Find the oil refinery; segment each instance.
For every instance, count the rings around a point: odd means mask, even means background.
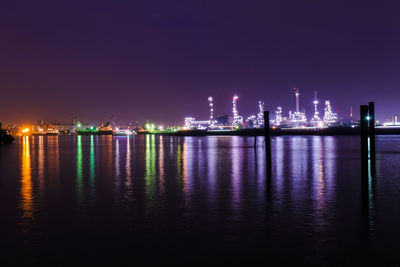
[[[230,134],[245,134],[250,135],[255,133],[250,129],[258,129],[261,131],[264,127],[264,116],[265,102],[261,100],[258,101],[255,109],[258,112],[246,116],[241,112],[239,100],[239,96],[234,94],[231,102],[231,111],[224,115],[217,115],[214,96],[207,97],[208,109],[208,116],[200,121],[193,116],[184,117],[184,125],[172,126],[167,126],[148,121],[142,124],[136,121],[124,124],[115,121],[111,122],[107,121],[103,123],[87,123],[79,121],[77,117],[73,117],[71,123],[61,123],[57,122],[47,123],[40,121],[35,124],[13,125],[8,125],[5,129],[9,133],[15,136],[42,135],[123,135],[148,134],[192,134],[196,135],[225,133]],[[305,109],[301,107],[300,94],[299,88],[293,88],[294,97],[293,108],[285,112],[281,106],[277,106],[275,111],[270,113],[270,126],[281,133],[286,132],[297,132],[302,135],[307,129],[310,133],[319,131],[332,130],[339,127],[341,132],[345,128],[358,128],[358,122],[352,118],[352,107],[350,110],[350,120],[341,119],[339,123],[338,113],[334,112],[330,100],[323,100],[324,106],[320,108],[320,101],[317,96],[317,91],[314,92],[314,97],[309,106],[314,108],[312,114],[306,114]],[[382,124],[376,121],[377,128],[400,128],[400,124],[395,115],[391,122],[387,122]],[[223,113],[219,110],[219,114]]]
[[[213,97],[208,97],[209,105],[209,113],[210,115],[208,120],[198,120],[194,117],[185,117],[185,122],[184,129],[189,130],[219,130],[228,129],[232,130],[242,128],[264,128],[264,102],[260,100],[258,103],[258,113],[249,115],[245,121],[239,111],[239,95],[234,94],[232,101],[232,114],[219,117],[215,117]],[[305,111],[301,111],[300,106],[300,92],[298,88],[293,88],[295,99],[295,111],[289,110],[287,117],[283,116],[283,111],[281,106],[277,107],[274,118],[270,122],[273,126],[281,128],[322,128],[330,126],[333,126],[338,123],[338,114],[332,111],[330,100],[325,100],[324,114],[321,120],[318,106],[319,102],[315,92],[315,98],[313,102],[314,108],[314,113],[310,120],[308,120]]]

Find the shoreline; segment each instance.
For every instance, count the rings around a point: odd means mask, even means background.
[[[332,136],[349,135],[360,135],[360,128],[342,127],[329,127],[331,128],[317,129],[296,129],[286,128],[282,129],[278,128],[275,129],[271,128],[270,132],[271,136],[302,135]],[[170,136],[235,136],[264,136],[264,129],[239,129],[241,130],[227,131],[220,131],[194,130],[182,131],[171,133],[138,133],[143,135],[150,134]],[[398,128],[375,128],[375,135],[400,135],[400,127]]]
[[[360,135],[360,127],[353,128],[349,127],[331,127],[329,128],[308,128],[304,129],[298,128],[270,128],[270,136],[343,136],[349,136]],[[139,132],[135,135],[151,135],[174,136],[254,136],[264,136],[264,129],[260,128],[254,129],[225,130],[214,130],[210,131],[204,130],[189,130],[173,132]],[[94,133],[60,134],[35,134],[30,136],[61,136],[98,135],[102,136],[106,135],[119,136],[126,136],[126,135],[107,133]],[[400,135],[400,127],[396,128],[375,128],[375,135]]]

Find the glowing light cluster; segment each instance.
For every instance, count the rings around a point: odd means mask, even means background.
[[[146,130],[151,132],[155,130],[155,125],[152,123],[147,123],[146,122],[145,127]]]
[[[281,125],[283,120],[282,113],[282,107],[278,106],[276,111],[275,112],[275,121],[273,122],[275,126],[279,126]]]
[[[237,108],[239,97],[235,94],[233,97],[233,102],[232,100],[233,108],[232,110],[233,114],[233,124],[234,126],[238,126],[243,124],[243,117],[241,116],[239,116],[238,108]]]
[[[209,96],[211,97],[208,98],[210,111],[209,126],[211,128],[213,128],[216,122],[214,119],[214,110],[213,97]]]
[[[243,127],[263,127],[264,123],[264,101],[258,101],[258,113],[255,115],[249,115],[244,122],[243,117],[239,115],[238,105],[239,97],[235,94],[232,99],[232,116],[224,115],[226,116],[221,117],[221,121],[215,120],[213,97],[208,97],[209,107],[209,120],[197,120],[193,117],[185,117],[185,124],[184,129],[203,129],[208,130],[239,129]],[[337,113],[334,113],[330,105],[330,101],[325,101],[325,113],[323,119],[321,119],[318,107],[319,102],[315,92],[315,98],[313,102],[314,108],[314,112],[312,118],[308,121],[305,112],[300,110],[300,92],[298,88],[293,88],[295,96],[295,111],[289,110],[288,117],[283,117],[282,107],[279,106],[275,112],[275,119],[271,120],[274,126],[279,127],[299,128],[312,127],[322,128],[337,122],[338,118]]]
[[[185,124],[184,129],[186,130],[195,129],[202,130],[207,129],[211,129],[215,128],[216,121],[214,117],[214,107],[213,98],[211,95],[209,98],[208,96],[209,108],[209,120],[206,120],[198,121],[193,117],[185,117]]]
[[[246,120],[247,126],[258,128],[259,128],[263,127],[264,123],[264,103],[263,101],[259,101],[258,103],[258,107],[259,111],[257,114],[258,115],[250,115]]]
[[[289,115],[290,123],[292,127],[299,127],[304,126],[304,124],[308,121],[304,112],[300,112],[299,101],[299,95],[300,97],[299,89],[297,88],[293,88],[295,93],[296,110],[295,112],[289,111]]]
[[[337,113],[332,112],[332,111],[329,99],[328,101],[327,99],[325,102],[324,116],[323,119],[324,123],[328,125],[329,124],[337,123],[338,119]]]
[[[314,114],[310,122],[311,122],[312,126],[320,128],[322,128],[324,125],[323,121],[320,119],[318,109],[318,105],[319,101],[317,100],[316,91],[315,93],[315,98],[313,102],[314,106]]]

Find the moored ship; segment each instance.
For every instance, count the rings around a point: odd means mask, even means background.
[[[113,133],[113,129],[111,125],[107,122],[106,124],[103,124],[98,127],[99,128],[94,127],[90,127],[85,129],[77,129],[75,130],[76,134],[81,135],[112,135]]]

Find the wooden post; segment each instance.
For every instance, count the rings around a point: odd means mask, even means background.
[[[257,142],[257,128],[254,128],[254,147],[256,150]]]
[[[270,134],[269,115],[269,111],[264,111],[264,130],[265,144],[266,160],[266,164],[267,176],[270,177],[272,172],[271,169],[272,169],[271,158],[271,145],[270,138],[271,140]]]
[[[374,113],[374,102],[369,102],[368,108],[369,114],[369,142],[370,140],[369,145],[370,151],[369,149],[370,155],[370,161],[371,175],[374,176],[375,174],[375,127],[375,121],[376,121]]]
[[[368,106],[366,105],[361,105],[360,108],[360,128],[361,150],[361,175],[363,189],[365,185],[368,187],[368,122],[367,118],[368,114]]]

